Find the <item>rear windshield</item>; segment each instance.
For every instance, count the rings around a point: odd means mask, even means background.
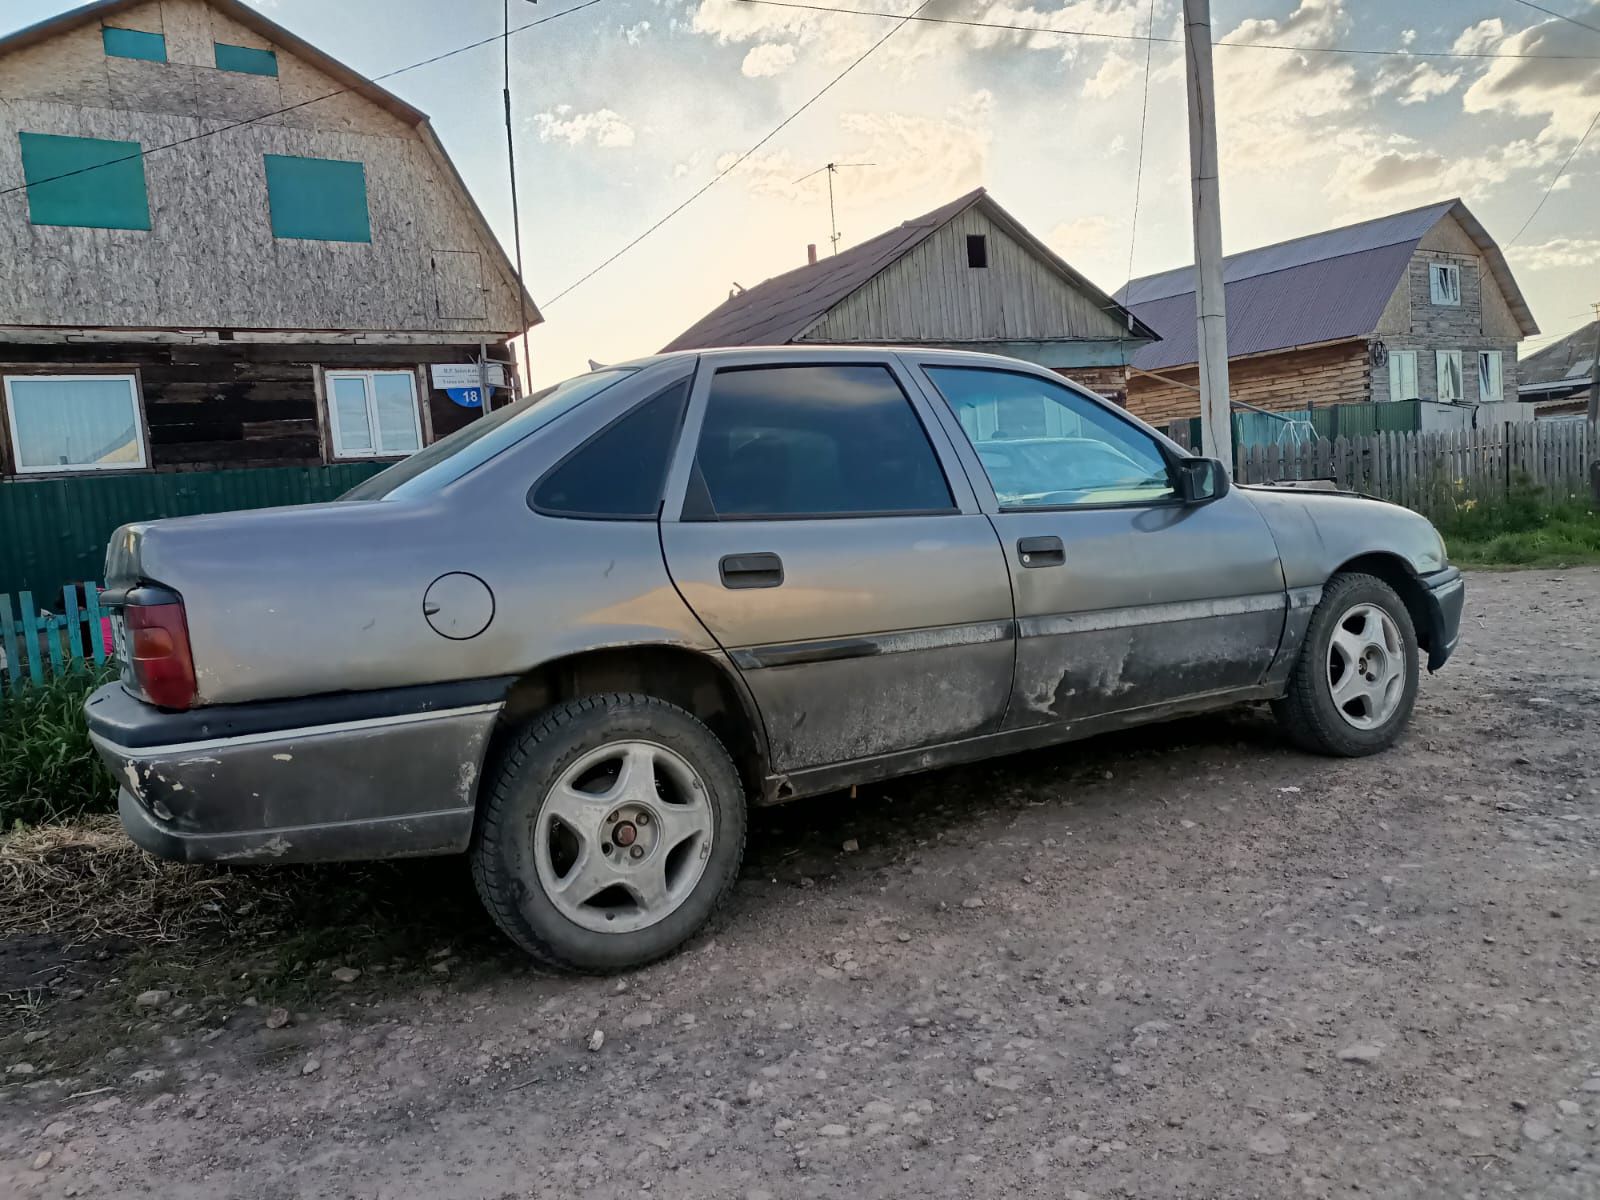
[[[599,393],[635,372],[631,369],[608,368],[577,377],[535,393],[475,421],[366,480],[339,498],[344,501],[360,501],[432,494]]]

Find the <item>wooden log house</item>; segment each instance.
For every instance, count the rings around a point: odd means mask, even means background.
[[[43,480],[249,468],[317,468],[388,462],[460,427],[479,414],[432,385],[429,364],[473,362],[483,347],[512,371],[509,339],[539,315],[423,113],[236,0],[102,0],[0,39],[0,372],[4,385],[0,438],[0,520],[7,492]]]

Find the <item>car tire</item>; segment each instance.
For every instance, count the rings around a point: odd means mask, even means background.
[[[538,962],[553,969],[600,974],[634,969],[671,954],[709,920],[735,883],[743,855],[747,823],[745,795],[732,760],[718,738],[690,713],[656,698],[635,694],[603,694],[575,699],[550,709],[521,730],[500,756],[482,800],[469,856],[479,896],[500,930]]]
[[[1419,685],[1418,641],[1410,614],[1393,587],[1375,576],[1357,573],[1335,575],[1328,583],[1309,623],[1285,696],[1272,705],[1279,723],[1300,747],[1316,753],[1345,757],[1366,756],[1390,747],[1409,720]]]

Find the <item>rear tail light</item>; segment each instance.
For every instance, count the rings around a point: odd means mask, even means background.
[[[140,589],[146,596],[131,594],[123,611],[127,634],[129,666],[134,686],[143,700],[162,708],[183,710],[192,707],[196,691],[195,675],[185,613],[181,600],[172,593],[150,589]],[[141,598],[152,602],[140,603]]]

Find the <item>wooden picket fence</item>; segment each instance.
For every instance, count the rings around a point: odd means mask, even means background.
[[[1578,421],[1514,422],[1487,428],[1435,432],[1381,433],[1362,437],[1327,439],[1295,445],[1255,445],[1238,449],[1235,474],[1241,483],[1262,483],[1293,479],[1330,479],[1342,488],[1392,501],[1433,517],[1443,516],[1469,500],[1485,505],[1506,498],[1516,486],[1531,485],[1555,499],[1590,495],[1592,465],[1600,454],[1600,427]]]
[[[114,657],[107,612],[98,605],[100,586],[91,582],[64,588],[60,613],[43,612],[29,590],[15,596],[0,592],[0,705],[7,692],[17,692],[29,684],[42,684],[50,676],[89,669]]]

